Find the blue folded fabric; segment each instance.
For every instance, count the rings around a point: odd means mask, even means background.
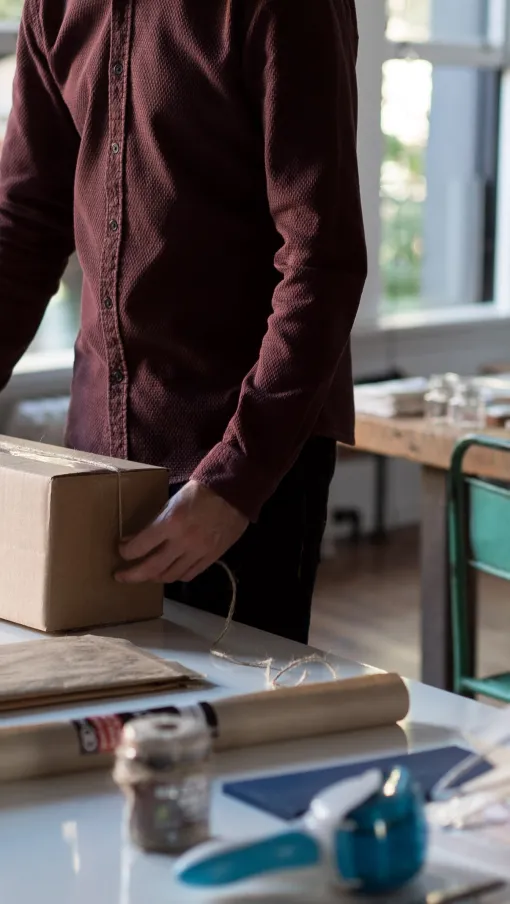
[[[467,751],[457,747],[446,747],[417,753],[401,754],[369,761],[345,763],[329,768],[297,773],[279,775],[246,781],[224,784],[225,793],[245,803],[284,820],[293,820],[305,815],[313,798],[320,792],[331,785],[343,780],[357,776],[372,768],[387,770],[399,765],[406,767],[421,787],[426,799],[430,798],[431,791],[444,774],[471,755]],[[492,768],[488,762],[482,762],[462,778],[461,782],[480,776]]]

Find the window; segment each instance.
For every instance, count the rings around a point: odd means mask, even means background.
[[[0,58],[0,149],[4,138],[12,101],[12,88],[15,70],[15,55],[9,55]]]
[[[40,352],[51,352],[71,347],[74,343],[78,330],[81,287],[81,274],[75,258],[73,258],[63,279],[58,294],[51,301],[43,322],[30,350]],[[15,69],[15,49],[18,24],[24,0],[0,0],[0,152],[12,103],[12,92]]]
[[[380,313],[492,303],[510,310],[510,173],[510,39],[510,0],[356,0],[360,30],[359,88],[360,98],[360,172],[371,268],[359,321],[374,324]],[[73,343],[79,321],[80,270],[73,260],[36,340],[37,349],[67,346]],[[16,35],[23,0],[0,0],[0,147],[11,105]]]
[[[360,142],[371,128],[372,157],[360,150],[361,181],[374,186],[374,167],[380,184],[379,221],[371,211],[366,218],[372,269],[379,267],[378,281],[372,279],[366,299],[373,320],[377,313],[497,301],[502,282],[501,224],[503,167],[498,151],[506,114],[504,102],[509,61],[507,53],[507,27],[510,21],[510,0],[357,0],[360,23]],[[380,117],[381,140],[378,145],[369,121]],[[364,197],[365,211],[371,202],[368,189]]]
[[[497,137],[499,78],[497,74],[468,67],[433,66],[429,61],[419,60],[388,60],[383,67],[382,129],[384,138],[384,154],[381,177],[381,215],[382,237],[380,258],[385,306],[426,304],[430,306],[459,303],[468,304],[493,299],[494,269],[495,187],[497,167]]]
[[[9,20],[14,22],[20,18],[23,2],[23,0],[0,0],[0,19],[5,20]]]
[[[392,42],[422,42],[433,41],[475,44],[484,43],[488,37],[490,22],[488,0],[387,0],[387,18],[386,37]]]

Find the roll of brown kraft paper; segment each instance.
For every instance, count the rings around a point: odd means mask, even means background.
[[[179,714],[191,710],[200,711],[213,731],[215,751],[222,751],[392,725],[406,718],[409,708],[409,695],[404,681],[397,674],[374,674],[351,679],[301,685],[200,703],[193,707],[160,707],[150,712]],[[66,721],[0,728],[0,781],[9,781],[112,767],[114,753],[124,724],[134,718],[148,713],[144,711],[84,718],[78,721]]]

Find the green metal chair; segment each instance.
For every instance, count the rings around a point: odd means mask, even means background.
[[[510,704],[510,672],[485,678],[477,678],[475,674],[476,646],[476,628],[472,623],[469,608],[469,567],[510,581],[510,487],[463,474],[463,459],[470,448],[477,446],[510,453],[510,442],[483,436],[472,436],[462,440],[456,445],[452,458],[449,476],[449,525],[454,687],[455,692],[467,696],[481,695]]]

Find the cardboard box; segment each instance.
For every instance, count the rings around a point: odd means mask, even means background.
[[[118,551],[121,521],[123,536],[134,535],[154,518],[168,499],[168,480],[166,470],[0,436],[0,618],[44,631],[53,632],[155,618],[162,614],[163,587],[151,584],[132,586],[117,583],[112,576],[121,563]]]

